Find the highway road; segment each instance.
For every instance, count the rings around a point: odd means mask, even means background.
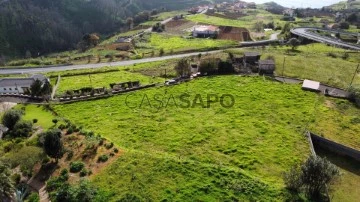
[[[160,61],[171,59],[182,58],[184,57],[195,56],[199,54],[216,53],[223,51],[221,50],[217,50],[215,51],[199,52],[174,55],[159,57],[148,58],[135,60],[131,60],[115,62],[103,63],[92,64],[76,65],[59,66],[51,67],[47,67],[25,68],[27,67],[21,68],[14,68],[0,69],[0,74],[31,74],[43,72],[51,72],[62,71],[80,69],[84,69],[99,68],[107,66],[126,66],[135,64],[151,62]]]
[[[338,39],[330,37],[323,36],[316,33],[313,31],[321,31],[335,33],[339,33],[336,31],[328,30],[324,29],[307,27],[298,27],[300,28],[295,28],[291,30],[291,33],[295,35],[299,36],[315,41],[326,44],[333,45],[348,49],[356,50],[360,50],[360,46],[359,45],[347,43]],[[340,34],[344,34],[348,35],[357,36],[357,33],[339,32]]]

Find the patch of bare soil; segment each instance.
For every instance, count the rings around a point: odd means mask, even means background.
[[[17,105],[17,103],[7,102],[0,102],[0,113],[2,113],[12,108]]]

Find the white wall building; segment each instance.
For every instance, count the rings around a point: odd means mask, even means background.
[[[0,93],[9,93],[22,94],[26,94],[30,93],[30,89],[31,85],[36,81],[34,80],[39,80],[43,82],[48,81],[49,81],[47,78],[42,75],[34,75],[28,78],[6,78],[0,79]]]
[[[200,26],[195,26],[193,32],[193,37],[202,37],[206,38],[208,37],[212,37],[216,36],[219,32],[219,28],[215,26],[209,25],[198,25]]]

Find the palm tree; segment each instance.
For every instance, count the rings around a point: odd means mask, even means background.
[[[14,187],[13,183],[10,178],[11,173],[9,168],[8,165],[4,164],[1,161],[0,163],[0,201],[5,201],[6,199],[10,199],[14,192]]]

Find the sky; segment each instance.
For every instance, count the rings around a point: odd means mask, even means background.
[[[288,7],[293,7],[298,8],[302,7],[305,8],[309,7],[314,8],[321,8],[325,6],[328,6],[332,4],[340,2],[342,0],[245,0],[243,1],[250,2],[254,2],[258,4],[262,4],[263,3],[272,1],[277,3],[283,6]]]

